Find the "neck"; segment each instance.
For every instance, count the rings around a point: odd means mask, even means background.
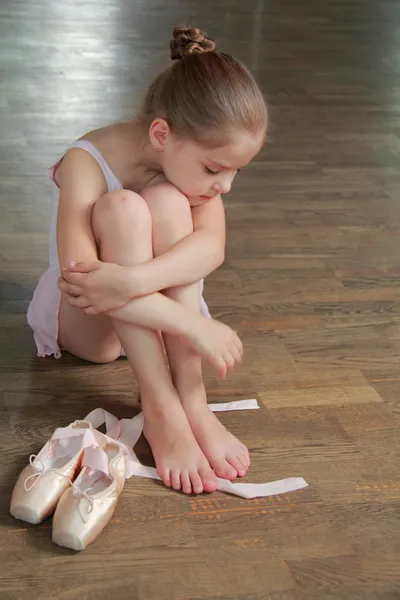
[[[148,128],[138,121],[135,120],[125,123],[125,127],[127,143],[127,155],[133,157],[128,167],[143,173],[147,176],[154,176],[163,172],[162,157],[162,153],[155,151],[150,141],[148,133]]]

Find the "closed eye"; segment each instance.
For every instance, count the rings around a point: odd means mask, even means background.
[[[210,167],[204,166],[205,172],[211,175],[216,175],[220,173],[220,171],[214,171],[209,168]],[[241,173],[241,169],[236,169],[235,176]]]
[[[212,175],[216,175],[220,172],[218,171],[214,171],[209,168],[206,166],[204,166],[204,168],[206,172],[207,173]]]

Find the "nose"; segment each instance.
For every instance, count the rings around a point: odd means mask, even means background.
[[[213,187],[218,193],[225,194],[229,193],[230,189],[231,189],[232,183],[233,178],[229,175],[227,175],[227,176],[221,179],[217,182],[215,183]]]

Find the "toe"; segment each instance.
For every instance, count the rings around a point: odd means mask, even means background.
[[[198,472],[205,492],[211,492],[215,491],[217,487],[217,483],[215,475],[213,471],[209,468],[200,468]]]
[[[247,464],[249,467],[251,462],[250,455],[248,449],[244,446],[243,447],[241,454],[243,454],[247,462]]]
[[[212,465],[218,477],[225,479],[232,480],[237,477],[237,470],[232,466],[224,459],[220,459],[220,460],[216,462]]]
[[[192,486],[193,492],[193,493],[198,494],[202,493],[203,491],[203,484],[200,476],[197,470],[193,470],[195,471],[190,472],[190,478]]]
[[[171,481],[173,489],[177,490],[177,491],[181,490],[181,485],[180,472],[178,471],[172,471],[171,474]]]
[[[166,469],[158,474],[160,475],[160,476],[163,482],[167,487],[171,487],[171,478],[170,469]]]
[[[238,456],[234,455],[228,455],[227,458],[227,462],[236,470],[237,474],[239,477],[243,477],[246,473],[246,469],[245,468],[241,462]]]
[[[239,458],[243,465],[247,468],[249,467],[251,462],[249,453],[246,447],[242,446],[237,453],[238,458]]]
[[[181,477],[182,491],[186,494],[191,494],[192,492],[192,487],[191,482],[188,471],[185,471],[181,473]]]
[[[238,455],[238,459],[240,462],[245,471],[246,473],[250,465],[247,457],[241,453]]]

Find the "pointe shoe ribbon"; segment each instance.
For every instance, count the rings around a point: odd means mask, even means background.
[[[124,456],[126,471],[126,479],[128,479],[138,471],[142,465],[138,459],[133,449],[142,434],[144,421],[142,412],[131,419],[123,419],[119,420],[113,415],[101,408],[97,408],[92,411],[85,417],[85,421],[88,421],[94,428],[99,423],[109,423],[106,437],[108,441],[117,443],[121,448]]]
[[[66,442],[69,438],[81,436],[81,449],[91,445],[98,445],[98,439],[95,434],[91,429],[77,431],[70,427],[58,428],[54,433],[49,443],[49,449],[47,459],[51,457],[54,459],[63,455],[63,449],[65,450],[68,445]],[[43,475],[48,474],[64,475],[55,468],[46,467],[44,460],[38,455],[32,454],[28,459],[33,471],[24,481],[24,488],[26,492],[32,490],[39,481]],[[60,442],[58,446],[59,451],[57,451],[57,441]]]
[[[94,426],[86,420],[73,422],[67,427],[57,428],[50,439],[43,447],[37,455],[32,454],[29,459],[29,463],[21,472],[14,487],[10,504],[10,514],[16,518],[34,524],[40,523],[53,513],[62,494],[71,484],[79,468],[83,450],[89,446],[102,447],[112,435],[118,437],[120,433],[120,427],[118,419],[109,413],[102,413],[97,415],[97,419],[93,420]],[[92,427],[98,427],[103,424],[106,426],[106,435]]]
[[[45,469],[43,463],[37,455],[30,455],[30,463],[33,467],[33,460],[38,461],[39,464],[35,467],[35,472],[29,476],[27,478],[24,483],[24,487],[26,491],[30,491],[44,474],[49,473],[54,473],[61,477],[64,477],[72,488],[76,491],[77,494],[88,500],[91,510],[88,512],[91,512],[93,505],[92,498],[86,493],[78,488],[72,480],[66,475],[60,472],[55,469]],[[85,452],[90,451],[90,447],[85,450]],[[85,522],[84,516],[82,514],[82,518]]]
[[[24,488],[26,492],[29,492],[38,482],[43,475],[47,473],[57,473],[57,469],[46,469],[44,464],[38,455],[32,454],[29,458],[29,462],[33,470],[33,472],[25,479],[24,484]]]
[[[85,449],[82,464],[82,468],[87,467],[87,468],[98,472],[108,476],[109,474],[108,462],[106,454],[101,450],[91,447]],[[90,486],[86,491],[80,488],[76,483],[72,482],[71,484],[72,492],[72,496],[79,499],[78,506],[78,510],[83,523],[87,523],[88,516],[93,511],[94,505],[94,498],[88,493],[93,490]],[[82,505],[85,499],[87,503],[86,510],[84,513]]]
[[[126,478],[133,476],[161,480],[155,468],[142,465],[138,459],[133,449],[143,431],[144,415],[140,413],[131,419],[120,419],[118,427],[114,427],[112,433],[116,436],[115,441],[123,447],[126,467]],[[225,479],[217,478],[217,490],[248,499],[277,495],[294,491],[307,487],[308,485],[302,477],[291,477],[282,480],[259,484],[241,483],[233,483]],[[256,399],[251,399],[223,403],[209,404],[209,408],[215,412],[260,409]],[[85,419],[94,424],[100,419],[112,421],[113,416],[99,408],[94,410]]]

